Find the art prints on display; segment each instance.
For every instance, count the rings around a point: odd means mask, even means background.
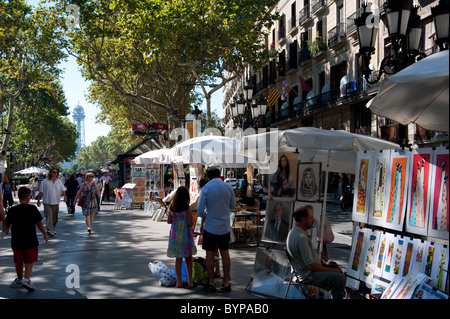
[[[386,186],[386,200],[387,210],[384,214],[384,223],[383,227],[399,231],[402,232],[407,203],[407,188],[409,177],[408,175],[410,158],[409,150],[391,150],[391,156],[389,165],[390,169]]]
[[[432,262],[430,275],[431,279],[431,285],[437,289],[442,290],[440,291],[445,291],[445,287],[447,280],[447,274],[449,259],[448,252],[448,248],[441,244],[434,244],[434,254],[432,258]]]
[[[385,214],[385,210],[387,209],[386,200],[386,188],[387,180],[390,171],[389,167],[390,157],[391,151],[382,150],[384,151],[367,152],[373,155],[373,185],[371,189],[371,196],[369,196],[369,200],[371,200],[371,205],[369,205],[369,225],[383,226],[383,218]]]
[[[362,263],[363,258],[362,256],[365,246],[365,237],[367,229],[356,226],[353,236],[353,240],[352,247],[349,260],[347,272],[348,275],[354,278],[359,278],[361,273]]]
[[[258,248],[256,254],[251,284],[250,283],[249,290],[253,292],[273,297],[284,298],[287,287],[286,279],[289,278],[291,268],[285,252],[280,250],[267,249],[263,248]],[[295,285],[290,285],[288,298],[302,298],[302,296]]]
[[[281,198],[270,198],[267,202],[267,208],[265,218],[264,228],[262,236],[262,241],[276,243],[281,244],[285,244],[287,237],[289,231],[291,227],[293,210],[293,201],[289,199]]]
[[[383,272],[383,268],[386,257],[388,251],[390,234],[386,233],[382,233],[380,236],[378,250],[376,254],[376,258],[374,264],[374,275],[378,277],[381,277]]]
[[[297,200],[302,201],[319,201],[320,197],[321,163],[302,163],[298,164],[298,185]]]
[[[397,237],[392,234],[388,234],[386,238],[385,247],[385,253],[384,260],[381,277],[388,280],[392,280],[395,276],[394,271],[395,264],[397,252],[399,237]],[[403,243],[404,242],[401,242],[401,247]]]
[[[434,289],[430,286],[426,284],[420,284],[415,290],[412,299],[447,299],[450,297],[449,296],[441,292]]]
[[[438,148],[433,152],[433,161],[432,159],[433,169],[431,181],[432,186],[430,208],[430,216],[428,234],[430,236],[449,240],[449,160],[449,150],[444,148]]]
[[[133,189],[133,200],[132,198],[133,203],[138,204],[143,204],[145,201],[145,177],[146,167],[144,166],[133,166],[132,169],[132,183],[136,184],[135,185]]]
[[[269,196],[274,197],[272,198],[281,197],[295,199],[296,193],[297,169],[297,159],[298,155],[294,153],[279,153],[278,158],[278,164],[276,172],[271,176],[269,188]]]
[[[410,179],[410,183],[408,189],[408,201],[406,217],[406,231],[421,235],[427,235],[428,229],[428,215],[430,195],[430,187],[431,176],[430,172],[431,166],[432,149],[428,148],[426,149],[416,149],[411,152]]]
[[[304,206],[308,207],[312,210],[314,217],[315,221],[313,226],[311,229],[307,230],[307,232],[312,240],[320,241],[320,239],[318,235],[320,232],[321,222],[320,224],[321,217],[322,205],[321,203],[301,202],[296,201],[294,207],[294,212],[299,208]],[[295,222],[294,220],[293,223]]]
[[[412,299],[413,295],[416,288],[424,283],[430,278],[425,275],[416,272],[412,272],[412,273],[404,277],[401,275],[396,276],[392,281],[389,287],[385,291],[381,297],[381,299]]]
[[[368,229],[366,232],[366,239],[367,243],[363,246],[364,248],[362,258],[362,262],[363,268],[360,274],[360,280],[365,281],[368,277],[373,278],[374,272],[376,265],[376,260],[379,248],[379,242],[381,235],[381,231],[372,231]],[[367,282],[371,282],[370,278]]]
[[[355,178],[355,183],[354,202],[352,214],[352,220],[354,221],[366,223],[368,222],[368,212],[371,211],[371,207],[372,201],[369,199],[373,198],[370,196],[372,191],[373,171],[374,156],[373,156],[375,152],[371,151],[372,152],[358,152],[357,159],[357,168]]]

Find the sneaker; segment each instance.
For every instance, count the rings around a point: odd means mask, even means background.
[[[16,278],[10,285],[11,288],[18,288],[22,287],[23,281],[24,280]]]
[[[52,237],[56,235],[56,232],[55,232],[48,230],[47,229],[47,234]]]
[[[35,290],[35,286],[34,285],[30,279],[24,279],[22,285],[22,287],[26,288],[29,291],[33,291]]]

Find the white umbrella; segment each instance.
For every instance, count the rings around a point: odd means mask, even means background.
[[[47,169],[35,167],[34,166],[18,171],[16,171],[15,174],[25,175],[34,174],[41,174],[41,173],[45,174],[49,171]]]
[[[257,167],[260,165],[255,161],[249,161],[249,159],[238,154],[239,146],[240,141],[229,137],[221,136],[209,135],[207,136],[196,137],[177,144],[172,149],[172,159],[181,161],[184,163],[195,163],[212,166],[217,165],[226,168],[241,168],[246,167],[248,163],[251,163]]]
[[[382,84],[376,96],[366,104],[374,114],[386,117],[405,125],[411,123],[415,123],[424,128],[430,130],[449,132],[449,51],[445,50],[431,55],[415,63],[385,80]]]
[[[172,160],[171,156],[172,150],[170,149],[165,148],[163,149],[153,150],[140,155],[134,159],[135,163],[138,164],[171,164]]]
[[[332,171],[346,173],[355,173],[357,155],[358,151],[369,150],[394,149],[399,148],[399,145],[388,141],[364,135],[350,133],[345,131],[326,130],[310,127],[302,127],[293,129],[276,131],[246,136],[243,139],[239,153],[250,158],[266,160],[270,157],[271,164],[278,162],[278,152],[299,152],[298,159],[303,162],[322,162],[322,167],[326,167],[325,178],[324,193],[326,198],[328,183],[328,172]],[[322,205],[321,224],[321,251],[322,248],[324,229],[323,217],[326,210],[326,200],[324,200]],[[271,165],[271,167],[276,167],[276,165]]]

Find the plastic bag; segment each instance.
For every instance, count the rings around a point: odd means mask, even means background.
[[[324,226],[324,231],[323,242],[326,244],[332,243],[335,237],[333,233],[332,229],[327,213],[325,213],[324,220],[325,221]],[[319,222],[317,229],[317,241],[320,242],[321,234],[320,224]]]
[[[176,278],[166,265],[161,261],[157,261],[153,262],[149,262],[149,268],[152,273],[159,279],[161,285],[167,287],[174,286],[176,283]]]

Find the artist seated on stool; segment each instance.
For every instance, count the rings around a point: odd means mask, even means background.
[[[311,209],[305,206],[298,209],[294,212],[295,225],[290,231],[287,238],[287,250],[293,260],[292,265],[303,283],[321,288],[331,292],[333,299],[343,299],[345,292],[345,286],[346,278],[342,271],[335,262],[330,261],[326,262],[321,260],[312,243],[311,239],[306,231],[313,227],[315,221],[313,213]]]

